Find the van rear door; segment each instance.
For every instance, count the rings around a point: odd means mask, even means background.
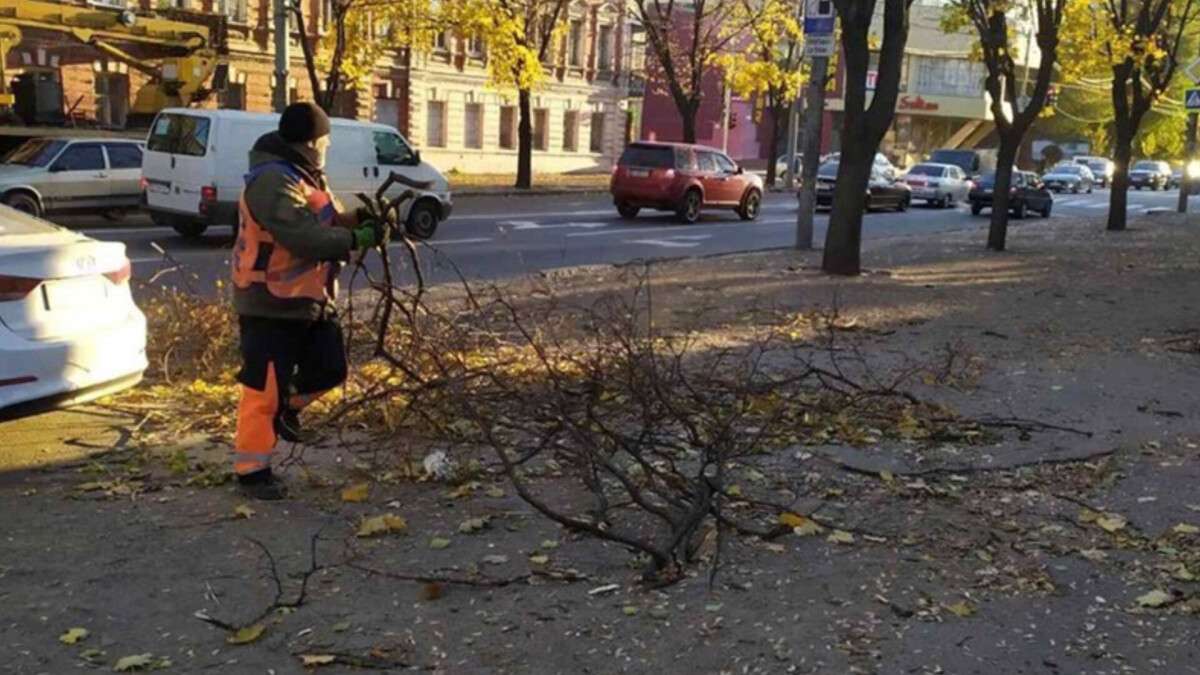
[[[143,176],[146,181],[147,204],[150,209],[200,216],[201,187],[213,184],[207,161],[210,137],[213,133],[213,118],[196,112],[163,112],[157,116],[151,128],[143,161]]]

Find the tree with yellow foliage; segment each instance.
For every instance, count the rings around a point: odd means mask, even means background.
[[[750,26],[742,39],[735,41],[728,50],[714,56],[712,62],[722,69],[726,86],[742,98],[761,98],[770,117],[768,146],[771,153],[767,167],[766,184],[773,187],[777,178],[774,157],[780,137],[784,134],[791,106],[804,82],[801,65],[803,55],[802,28],[796,14],[796,3],[791,0],[741,0],[735,7],[734,18],[724,30],[729,33],[743,26]],[[789,171],[794,164],[789,157]]]
[[[1064,77],[1076,81],[1095,76],[1105,69],[1111,77],[1111,92],[1114,127],[1113,147],[1115,168],[1111,192],[1107,230],[1118,231],[1126,229],[1130,164],[1132,160],[1133,145],[1146,115],[1168,90],[1181,65],[1181,49],[1200,27],[1200,0],[1075,0],[1064,27],[1062,51],[1073,56],[1062,64]]]

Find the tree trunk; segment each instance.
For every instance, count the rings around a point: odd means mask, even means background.
[[[1014,128],[1010,128],[1007,133],[1001,134],[993,192],[993,198],[987,248],[996,251],[1004,251],[1006,247],[1006,238],[1009,213],[1010,188],[1012,184],[1013,166],[1024,134]]]
[[[846,134],[844,138],[832,208],[831,222],[828,228],[824,249],[822,267],[825,272],[833,274],[856,275],[861,272],[861,234],[863,218],[866,205],[864,196],[872,170],[873,158],[877,145],[861,135]],[[844,186],[856,186],[848,190]]]
[[[692,144],[696,143],[696,118],[698,110],[698,102],[689,101],[678,106],[681,118],[683,138],[683,142]]]
[[[776,159],[777,148],[776,147],[780,133],[780,110],[778,105],[774,103],[776,98],[772,97],[771,113],[771,123],[769,129],[768,146],[770,149],[768,153],[765,183],[767,188],[773,188],[777,180]],[[789,163],[788,170],[791,170],[789,157]]]
[[[533,139],[531,101],[531,94],[529,90],[523,89],[518,92],[519,104],[518,149],[518,162],[515,186],[518,189],[530,189],[532,185],[532,143]]]
[[[1107,228],[1110,231],[1121,231],[1126,230],[1129,181],[1129,168],[1132,156],[1132,134],[1127,131],[1126,126],[1118,118],[1118,127],[1114,150],[1114,173],[1110,190],[1110,201]]]

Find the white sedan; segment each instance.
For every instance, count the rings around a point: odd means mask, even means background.
[[[96,241],[8,207],[0,205],[0,420],[87,401],[137,384],[146,366],[146,319],[132,300],[129,282],[131,271],[123,243]]]
[[[914,199],[921,199],[938,208],[946,208],[966,200],[971,187],[969,180],[960,167],[954,165],[934,163],[922,163],[909,168],[904,180],[912,190]]]

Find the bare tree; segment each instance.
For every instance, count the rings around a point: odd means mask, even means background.
[[[830,223],[826,239],[822,267],[827,273],[855,275],[860,273],[861,235],[865,205],[864,196],[871,173],[875,153],[893,120],[898,97],[903,57],[909,31],[909,10],[913,0],[884,0],[883,33],[874,98],[868,108],[866,104],[866,83],[870,52],[870,31],[878,0],[833,0],[841,22],[843,53],[846,75],[845,108],[842,133],[843,143]]]

